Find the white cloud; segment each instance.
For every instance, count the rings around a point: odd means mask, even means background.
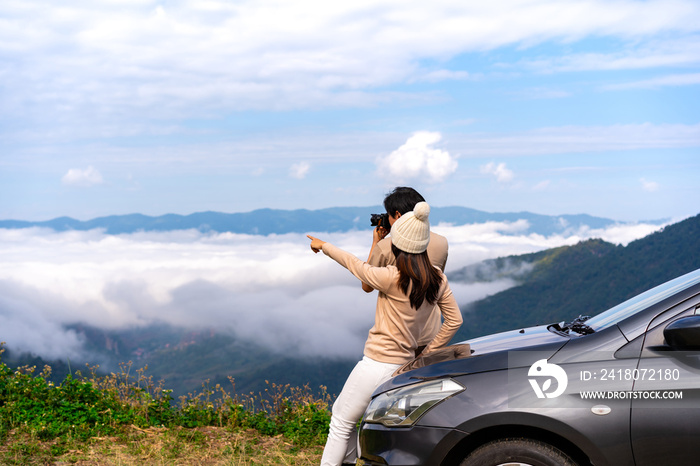
[[[411,180],[425,181],[431,183],[439,183],[456,171],[458,164],[450,154],[446,151],[432,147],[440,141],[442,137],[440,133],[424,131],[420,131],[413,134],[402,146],[385,157],[381,157],[377,160],[378,172],[381,176],[396,182],[405,182]]]
[[[64,2],[60,6],[30,0],[3,4],[0,14],[5,20],[0,32],[5,68],[1,82],[13,111],[37,107],[26,104],[44,102],[62,112],[86,108],[101,109],[102,116],[142,112],[171,117],[174,113],[197,110],[205,115],[214,110],[277,109],[372,105],[385,100],[403,100],[405,95],[378,90],[388,85],[410,81],[416,77],[424,60],[442,62],[457,55],[513,45],[527,46],[550,40],[571,41],[590,36],[603,36],[632,41],[671,31],[686,35],[698,31],[699,5],[694,0],[654,1],[506,0],[494,4],[445,0],[433,2],[378,0],[351,2],[320,2],[313,0],[282,2],[271,0],[237,3],[218,0],[203,2],[188,0],[157,6],[151,2]],[[466,79],[465,71],[443,69],[423,74],[423,80]]]
[[[69,307],[71,303],[59,295],[52,294],[50,290],[39,289],[29,284],[10,279],[0,278],[0,318],[2,322],[2,330],[0,330],[0,341],[6,342],[9,348],[20,353],[25,352],[49,357],[53,359],[79,358],[84,352],[82,347],[83,341],[77,333],[63,327],[65,315],[69,313]]]
[[[227,169],[233,168],[257,175],[271,172],[268,167],[282,163],[286,169],[292,163],[281,159],[281,155],[292,151],[297,160],[303,157],[308,160],[325,159],[335,162],[342,161],[377,163],[378,148],[386,155],[396,146],[396,140],[406,134],[389,131],[364,132],[351,131],[346,133],[280,134],[271,141],[269,135],[253,135],[224,142],[212,141],[174,146],[150,147],[116,147],[103,143],[96,146],[105,157],[105,163],[114,163],[132,172],[156,165],[167,174],[189,172],[194,164],[199,167],[204,164]],[[450,125],[449,139],[441,143],[442,150],[450,154],[459,154],[460,160],[469,157],[489,159],[516,156],[545,156],[553,154],[571,154],[644,149],[700,147],[700,124],[657,124],[651,123],[578,126],[572,125],[544,127],[525,131],[491,132],[454,128],[459,124],[474,124],[474,119],[457,121]],[[85,158],[93,157],[95,146],[75,148],[73,167]],[[46,163],[55,163],[59,157],[66,157],[59,144],[46,149]],[[449,155],[456,164],[458,156]],[[239,155],[230,158],[231,152]]]
[[[662,87],[670,87],[692,85],[700,85],[700,73],[695,73],[693,74],[680,74],[668,75],[645,80],[631,82],[619,84],[608,85],[603,88],[606,90],[644,89],[654,89]]]
[[[514,174],[511,170],[506,167],[505,163],[501,163],[497,164],[493,162],[487,164],[480,167],[481,173],[495,176],[497,181],[500,183],[509,183],[514,179]]]
[[[294,164],[290,167],[289,172],[290,176],[297,179],[304,179],[308,173],[311,167],[308,162],[302,161]]]
[[[467,126],[472,125],[478,121],[476,118],[468,118],[466,119],[462,119],[453,121],[451,125],[458,126]]]
[[[85,169],[76,169],[78,168],[70,169],[62,178],[62,183],[69,186],[88,187],[98,185],[103,183],[103,179],[101,174],[98,170],[91,166]]]
[[[523,219],[513,222],[489,222],[477,224],[455,226],[447,224],[440,224],[430,227],[436,232],[448,238],[450,246],[450,253],[446,271],[459,269],[466,265],[497,257],[524,254],[564,245],[573,245],[581,241],[592,238],[600,238],[611,243],[625,245],[634,240],[641,238],[661,229],[663,225],[639,223],[613,225],[607,228],[597,229],[583,228],[574,230],[570,229],[563,234],[553,235],[548,237],[537,234],[527,234],[528,222]]]
[[[465,71],[455,71],[443,69],[427,72],[412,79],[409,81],[424,82],[437,82],[449,80],[466,80],[470,78],[470,74]]]
[[[538,183],[533,187],[533,191],[544,191],[550,186],[551,182],[551,180],[545,180]]]
[[[644,41],[633,43],[626,47],[622,47],[613,53],[574,53],[552,58],[543,58],[536,60],[528,60],[516,64],[543,73],[574,72],[587,71],[632,70],[665,67],[681,67],[697,65],[700,61],[700,38],[696,35],[691,35],[680,38],[662,40]],[[502,66],[507,68],[513,66],[504,64]]]
[[[515,96],[521,99],[531,100],[550,99],[556,99],[569,97],[572,95],[571,92],[558,89],[539,87],[535,87],[522,90],[514,93]]]
[[[520,133],[481,135],[450,135],[451,143],[463,147],[461,152],[462,156],[509,156],[596,152],[630,150],[648,148],[679,148],[700,146],[700,124],[661,124],[643,123],[641,124],[621,124],[606,126],[572,126],[546,127]]]
[[[493,281],[467,284],[456,282],[450,282],[450,286],[457,301],[460,306],[483,299],[517,285],[514,279],[498,279]]]
[[[647,180],[645,178],[641,178],[640,181],[644,190],[648,192],[654,192],[658,191],[660,185],[656,182]]]
[[[584,239],[593,238],[600,238],[606,241],[617,244],[626,245],[635,240],[646,236],[661,229],[664,225],[658,225],[641,223],[633,224],[626,224],[614,225],[604,229],[583,229],[571,237],[577,242]]]
[[[66,330],[65,325],[82,322],[103,329],[127,328],[161,322],[192,328],[210,328],[260,342],[273,350],[282,348],[290,354],[356,357],[360,353],[369,329],[373,324],[376,295],[362,292],[358,281],[343,268],[324,255],[311,253],[304,234],[257,236],[226,233],[205,234],[195,230],[111,236],[97,230],[85,232],[57,232],[34,228],[19,230],[0,230],[0,317],[3,321],[0,337],[11,347],[50,357],[74,357],[82,351],[82,341],[74,332]],[[438,224],[433,229],[450,240],[448,272],[485,259],[532,252],[597,237],[626,244],[659,228],[655,225],[618,225],[605,230],[584,230],[551,237],[524,233],[529,226],[524,220],[510,223],[489,222],[485,224],[456,226]],[[338,234],[314,233],[361,257],[366,257],[368,230]],[[462,304],[507,288],[511,283],[499,282],[478,287],[455,285],[455,293]]]

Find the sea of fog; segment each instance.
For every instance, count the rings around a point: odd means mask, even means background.
[[[0,340],[16,351],[27,351],[49,359],[86,357],[80,335],[65,326],[79,322],[103,329],[121,329],[163,323],[195,329],[212,328],[274,348],[292,348],[301,355],[355,357],[360,354],[368,329],[372,326],[376,293],[364,294],[357,279],[325,255],[312,253],[305,234],[259,236],[225,233],[204,233],[194,230],[108,235],[100,230],[59,232],[37,228],[0,230]],[[650,224],[618,225],[602,230],[585,229],[565,236],[545,237],[527,233],[527,222],[489,223],[462,226],[438,225],[432,229],[448,238],[450,245],[447,272],[490,258],[533,252],[562,245],[570,245],[593,237],[623,245],[661,228]],[[366,259],[371,241],[371,231],[356,231],[344,233],[308,232]],[[460,306],[514,286],[508,279],[484,284],[451,284]]]

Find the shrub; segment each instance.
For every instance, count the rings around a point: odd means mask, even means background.
[[[200,392],[180,398],[178,406],[173,401],[170,390],[164,389],[162,383],[156,384],[145,373],[147,367],[135,371],[133,376],[131,362],[121,364],[118,372],[103,376],[97,374],[98,366],[88,367],[88,375],[84,376],[78,371],[57,385],[50,381],[51,368],[47,366],[37,376],[35,367],[24,366],[13,371],[0,360],[0,440],[4,440],[11,428],[23,430],[43,440],[50,440],[59,437],[86,440],[92,437],[113,435],[127,426],[134,425],[140,428],[155,426],[190,428],[208,426],[257,429],[263,435],[273,436],[282,434],[299,447],[325,443],[330,419],[330,398],[323,386],[320,395],[316,395],[308,386],[294,387],[267,383],[269,387],[262,393],[240,396],[231,394],[218,384],[213,388],[205,381]],[[0,357],[4,350],[0,342]],[[230,381],[235,390],[234,380]]]

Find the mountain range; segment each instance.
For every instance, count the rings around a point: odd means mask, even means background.
[[[35,227],[49,228],[57,231],[102,229],[108,234],[121,234],[142,231],[164,231],[194,229],[206,232],[226,232],[261,235],[292,233],[303,233],[311,231],[326,232],[337,232],[370,229],[370,217],[372,213],[384,213],[383,206],[368,207],[339,207],[316,210],[285,210],[261,209],[243,213],[200,212],[187,215],[170,214],[159,216],[136,214],[108,216],[82,221],[67,217],[61,217],[45,221],[0,220],[0,228],[13,229]],[[525,212],[507,213],[491,213],[465,207],[432,207],[430,217],[432,224],[447,223],[458,225],[491,222],[513,222],[525,219],[530,227],[518,234],[528,234],[535,233],[547,236],[585,228],[598,229],[619,223],[614,220],[582,214],[553,216]],[[647,223],[662,224],[668,220],[651,220]]]

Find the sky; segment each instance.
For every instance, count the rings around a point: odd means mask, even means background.
[[[624,221],[684,218],[698,213],[700,162],[700,3],[695,0],[566,0],[436,1],[356,0],[352,2],[183,0],[179,1],[119,0],[71,1],[5,0],[0,5],[0,219],[45,220],[65,215],[82,220],[108,215],[138,213],[154,215],[208,211],[244,212],[260,208],[290,209],[380,205],[385,193],[398,184],[415,186],[433,206],[459,205],[492,212],[527,211],[552,215],[584,213]]]

